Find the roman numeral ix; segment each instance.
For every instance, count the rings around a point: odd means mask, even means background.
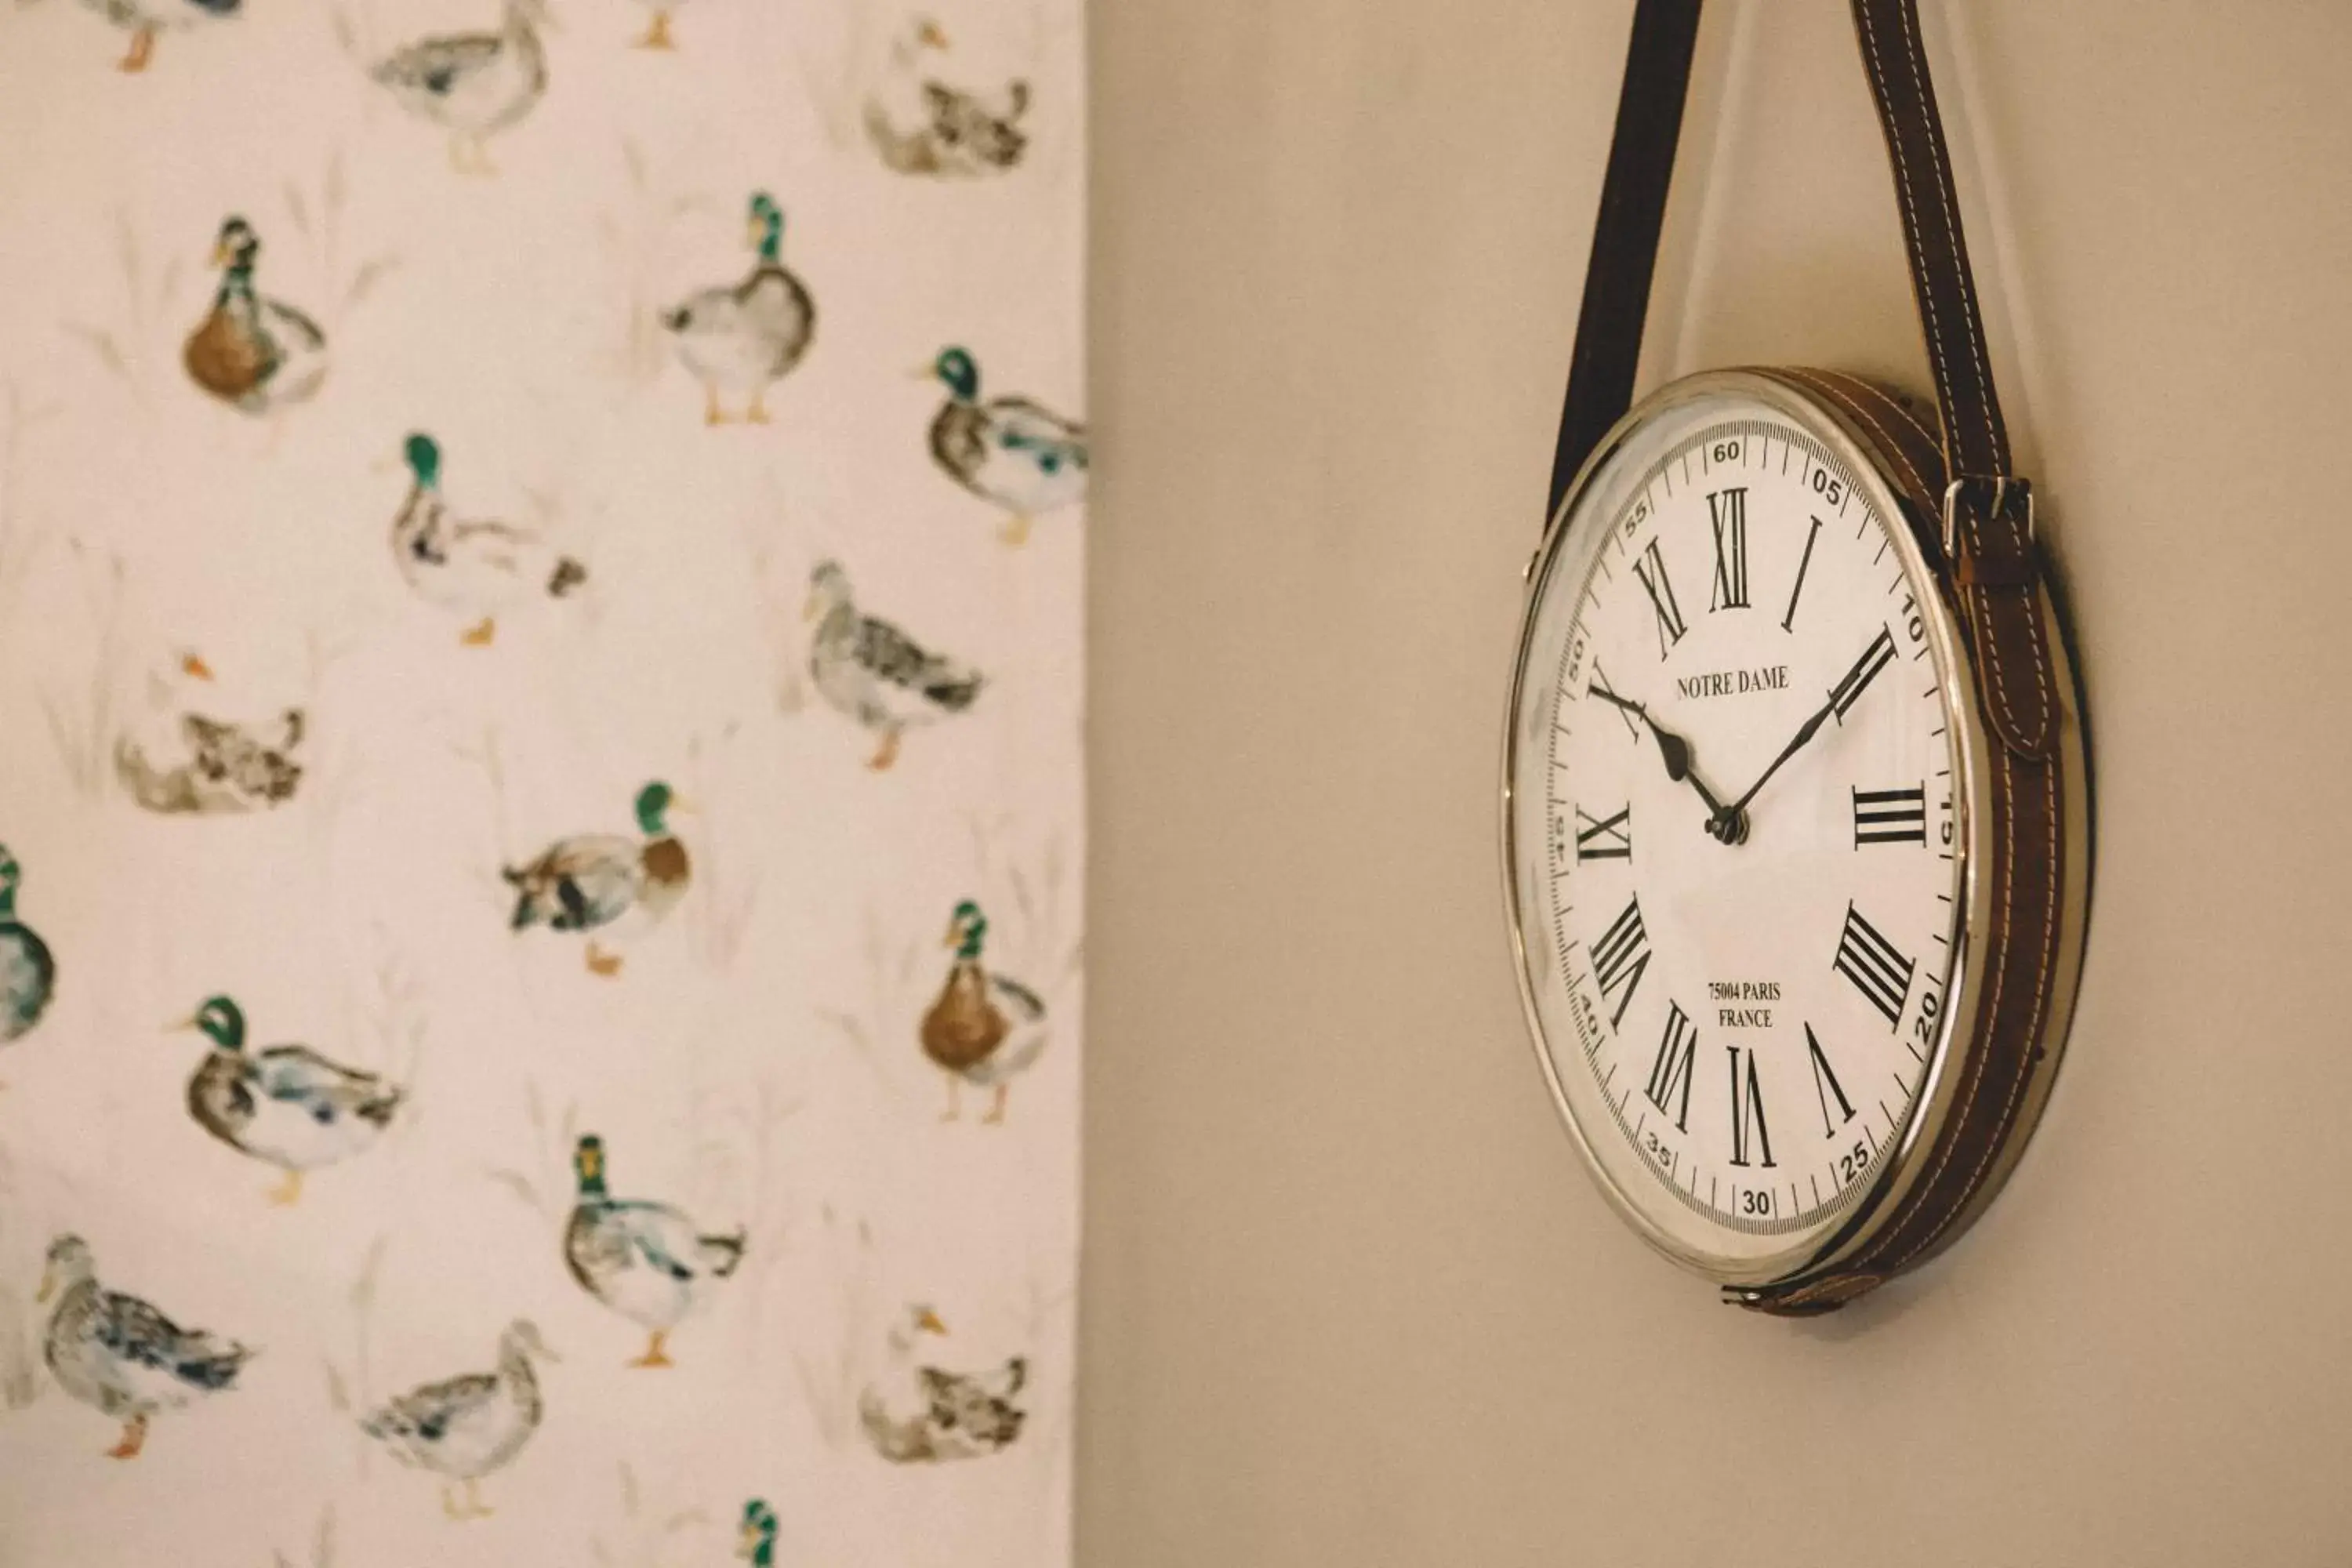
[[[1732,1131],[1732,1165],[1746,1167],[1757,1163],[1770,1168],[1773,1164],[1754,1050],[1735,1046],[1727,1046],[1730,1069]],[[1751,1152],[1760,1157],[1751,1162]]]
[[[1853,984],[1865,1001],[1888,1020],[1890,1027],[1898,1027],[1915,969],[1915,962],[1902,953],[1854,910],[1850,901],[1832,966]]]
[[[1575,809],[1579,825],[1576,832],[1578,861],[1630,858],[1630,805],[1608,818],[1595,818],[1580,806]]]
[[[1925,785],[1907,788],[1865,792],[1856,787],[1852,790],[1855,847],[1872,844],[1907,843],[1926,844]]]
[[[1678,1005],[1670,1001],[1670,1009],[1644,1095],[1663,1113],[1672,1116],[1678,1130],[1687,1131],[1687,1116],[1696,1036],[1696,1028]]]
[[[1594,973],[1604,1001],[1622,985],[1612,1017],[1612,1028],[1619,1026],[1651,958],[1636,897],[1623,910],[1591,949]]]
[[[1749,607],[1745,507],[1746,487],[1738,487],[1707,494],[1715,554],[1715,570],[1709,609]]]
[[[1662,660],[1686,631],[1656,539],[1652,539],[1633,563],[1633,570],[1652,602],[1655,615]]]

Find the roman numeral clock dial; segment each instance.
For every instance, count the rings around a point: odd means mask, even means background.
[[[1766,399],[1727,389],[1634,425],[1582,482],[1536,581],[1515,695],[1507,824],[1526,992],[1553,1086],[1606,1186],[1656,1243],[1697,1259],[1764,1260],[1792,1256],[1834,1234],[1906,1142],[1940,1045],[1964,928],[1963,747],[1955,736],[1948,648],[1926,568],[1890,494],[1829,432]]]

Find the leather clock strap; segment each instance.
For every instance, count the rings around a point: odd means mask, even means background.
[[[1945,140],[1920,37],[1916,0],[1852,0],[1860,47],[1889,152],[1907,246],[1910,274],[1935,379],[1947,481],[1929,557],[1951,578],[1979,657],[1985,720],[2006,749],[2024,761],[2048,761],[2057,743],[2056,668],[2039,607],[2040,573],[2030,484],[2011,473],[2008,441],[1990,369]],[[1629,406],[1700,14],[1700,0],[1638,0],[1553,466],[1547,526],[1585,461]]]
[[[1654,269],[1655,258],[1679,136],[1701,7],[1699,0],[1638,0],[1611,149],[1591,246],[1553,467],[1546,521],[1556,515],[1577,475],[1599,442],[1629,409]]]

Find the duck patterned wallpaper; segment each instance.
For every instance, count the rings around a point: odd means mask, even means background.
[[[1082,73],[1074,0],[5,0],[0,18],[0,1568],[437,1568],[1050,1564],[1068,1561],[1082,911]]]

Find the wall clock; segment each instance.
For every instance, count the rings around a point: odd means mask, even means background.
[[[1602,1191],[1642,1237],[1748,1307],[1787,1315],[1830,1310],[1935,1255],[1964,1231],[2000,1188],[2040,1116],[2066,1037],[2084,940],[2090,860],[2081,699],[2061,615],[2034,535],[2030,485],[2011,473],[1912,0],[1854,0],[1857,33],[1889,144],[1937,397],[1932,412],[1853,375],[1790,367],[1718,371],[1675,381],[1626,410],[1697,17],[1696,0],[1641,0],[1587,286],[1547,532],[1533,563],[1511,690],[1503,791],[1507,902],[1530,1031],[1557,1101]]]

